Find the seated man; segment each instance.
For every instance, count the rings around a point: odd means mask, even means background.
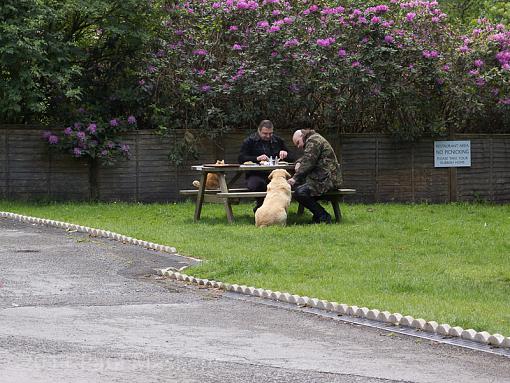
[[[331,217],[327,212],[314,198],[323,194],[330,190],[339,188],[342,182],[341,169],[333,149],[329,142],[319,134],[310,129],[302,129],[295,132],[293,136],[293,142],[296,147],[304,149],[304,154],[296,163],[296,170],[294,176],[288,180],[289,184],[295,189],[294,195],[294,199],[310,210],[313,215],[313,222],[318,223],[331,223]]]
[[[259,163],[263,161],[268,161],[271,157],[275,158],[277,157],[281,160],[288,159],[288,150],[283,140],[279,137],[273,134],[274,127],[271,121],[267,120],[263,120],[259,125],[257,131],[244,140],[238,158],[240,164],[250,161],[254,163]],[[246,180],[247,188],[251,191],[266,191],[269,172],[257,171],[246,172]],[[255,207],[254,212],[262,205],[264,198],[257,198],[257,202]]]

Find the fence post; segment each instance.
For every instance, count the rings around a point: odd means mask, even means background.
[[[89,181],[89,200],[95,202],[99,200],[98,174],[99,166],[98,161],[94,158],[88,158]]]

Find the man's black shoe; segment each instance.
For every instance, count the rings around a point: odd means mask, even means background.
[[[330,224],[332,223],[332,219],[330,214],[326,212],[325,213],[318,216],[313,216],[313,223],[323,223]]]

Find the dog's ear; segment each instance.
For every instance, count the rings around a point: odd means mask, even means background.
[[[269,174],[268,179],[271,180],[272,180],[274,174],[276,170],[274,170]]]
[[[288,171],[285,170],[285,175],[288,180],[289,178],[290,180],[291,176]]]

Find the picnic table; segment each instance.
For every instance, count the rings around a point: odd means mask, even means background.
[[[181,190],[179,194],[189,196],[196,196],[196,201],[194,217],[195,222],[200,220],[202,208],[204,202],[214,202],[224,204],[227,220],[230,223],[234,222],[234,217],[232,209],[232,204],[233,200],[248,199],[253,199],[259,197],[265,197],[266,192],[252,192],[245,188],[233,188],[232,186],[241,176],[250,171],[265,171],[270,172],[276,169],[285,169],[290,171],[294,171],[294,164],[285,163],[274,165],[261,165],[255,164],[251,165],[237,164],[208,164],[192,166],[192,169],[200,173],[200,187],[196,190]],[[332,203],[337,223],[341,220],[341,214],[338,201],[341,196],[355,193],[356,189],[338,189],[325,194],[321,199],[326,199]],[[218,175],[219,185],[219,189],[206,189],[205,186],[207,176],[210,172]],[[299,205],[298,214],[303,214],[303,206]]]

